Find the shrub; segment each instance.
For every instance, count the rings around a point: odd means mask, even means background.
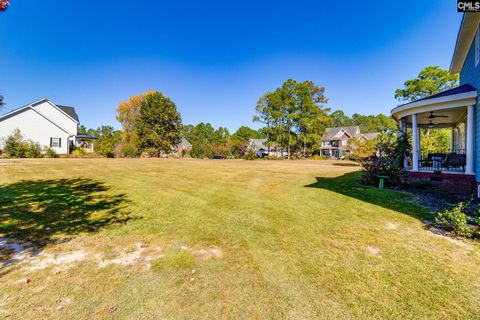
[[[39,144],[31,141],[26,143],[25,155],[23,155],[27,158],[38,158],[42,157],[41,149],[40,144]]]
[[[257,155],[255,151],[253,150],[248,150],[245,154],[243,158],[246,160],[253,160],[257,159]]]
[[[457,235],[467,237],[472,237],[472,232],[471,228],[467,225],[467,216],[464,211],[467,205],[463,202],[460,202],[455,206],[451,209],[445,209],[444,211],[436,213],[435,221],[440,225],[449,231]]]
[[[71,156],[76,157],[82,157],[87,155],[88,153],[84,148],[78,147],[76,149],[71,152]]]
[[[390,184],[400,184],[402,176],[403,170],[395,159],[384,157],[371,157],[373,158],[362,159],[361,162],[362,168],[363,168],[361,180],[363,184],[377,185],[379,180],[378,176],[380,175],[390,177],[385,181]]]
[[[58,156],[59,155],[55,152],[56,151],[50,148],[48,148],[45,152],[45,157],[50,158],[57,158]]]

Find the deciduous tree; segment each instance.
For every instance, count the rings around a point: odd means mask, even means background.
[[[180,113],[177,111],[176,106],[171,99],[157,91],[147,95],[141,100],[140,111],[136,125],[139,141],[139,146],[141,151],[147,151],[151,154],[158,156],[163,152],[170,153],[173,147],[179,143],[181,139],[180,131],[182,126]]]

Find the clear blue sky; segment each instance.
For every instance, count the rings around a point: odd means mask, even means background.
[[[393,97],[394,91],[424,67],[430,65],[449,66],[462,14],[456,12],[456,2],[451,0],[357,1],[297,1],[267,0],[217,1],[103,0],[99,1],[31,0],[11,0],[9,11],[0,14],[0,92],[7,99],[6,111],[47,96],[55,103],[75,106],[82,123],[89,127],[108,124],[121,128],[115,119],[115,109],[119,102],[151,88],[163,92],[176,103],[185,123],[211,122],[215,127],[226,126],[232,131],[243,125],[259,127],[251,122],[256,102],[263,93],[274,89],[287,79],[310,80],[325,87],[331,109],[343,109],[348,114],[357,113],[366,114],[388,113],[396,103]]]

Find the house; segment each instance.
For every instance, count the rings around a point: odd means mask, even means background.
[[[182,157],[191,152],[192,148],[192,144],[186,139],[183,137],[182,137],[180,142],[178,145],[174,146],[174,149],[173,154],[179,157]]]
[[[287,151],[277,147],[273,146],[268,147],[267,144],[268,139],[264,138],[260,138],[262,139],[249,139],[247,147],[247,151],[254,151],[259,158],[261,158],[265,156],[270,156],[283,157],[287,156]]]
[[[363,140],[372,140],[376,138],[379,133],[371,133],[361,134],[359,126],[352,126],[350,127],[345,127],[327,128],[325,132],[321,139],[322,143],[320,150],[322,156],[339,159],[353,152],[349,143],[351,139],[356,138]]]
[[[95,138],[87,135],[79,135],[77,130],[79,123],[79,118],[74,108],[69,106],[57,105],[47,99],[43,99],[15,109],[0,116],[0,149],[3,149],[5,139],[17,129],[19,129],[24,139],[39,143],[44,150],[50,148],[59,154],[67,154],[75,147],[85,146],[87,151],[93,151],[93,142]]]
[[[478,106],[478,91],[480,87],[480,35],[479,31],[480,15],[473,13],[465,13],[458,34],[450,69],[451,74],[460,74],[460,83],[459,87],[415,101],[397,106],[391,112],[392,116],[399,122],[401,129],[412,133],[412,152],[405,155],[404,165],[409,181],[429,181],[444,189],[459,192],[478,192],[478,183],[480,179],[480,114],[477,110]],[[450,128],[450,149],[448,153],[438,154],[425,154],[422,150],[419,131],[423,128]]]

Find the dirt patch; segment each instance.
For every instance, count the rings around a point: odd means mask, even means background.
[[[403,191],[408,193],[412,195],[412,202],[428,209],[432,215],[445,209],[449,209],[456,205],[457,203],[462,202],[466,202],[471,204],[471,210],[476,212],[479,207],[479,201],[472,201],[471,196],[466,195],[449,193],[439,190],[424,188],[404,187],[398,190]]]
[[[137,243],[135,248],[133,251],[120,253],[120,255],[114,258],[110,259],[106,258],[105,255],[101,254],[96,255],[95,258],[99,267],[105,267],[112,264],[125,266],[129,266],[137,264],[144,264],[148,269],[150,266],[150,262],[154,257],[151,255],[147,255],[146,252],[150,246],[141,243]],[[157,247],[153,249],[156,252],[162,251],[160,247]]]
[[[367,249],[368,254],[372,256],[379,256],[381,250],[377,247],[368,246]]]
[[[207,248],[193,249],[189,248],[186,246],[181,246],[180,249],[187,251],[188,251],[194,256],[199,257],[206,260],[213,258],[218,258],[223,256],[223,252],[221,249],[214,247]]]
[[[388,230],[396,230],[398,227],[398,225],[394,223],[390,222],[388,222],[385,227]]]
[[[87,253],[83,250],[71,251],[73,252],[55,254],[45,253],[41,253],[38,257],[40,258],[30,262],[30,266],[25,269],[32,271],[44,269],[53,266],[57,267],[57,270],[65,270],[77,263],[83,261],[87,258]]]

